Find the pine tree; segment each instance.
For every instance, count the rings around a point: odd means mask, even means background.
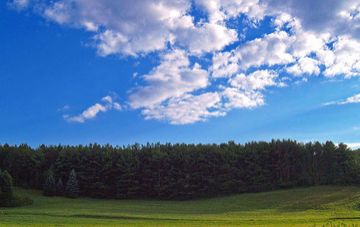
[[[64,195],[64,191],[65,189],[61,178],[60,178],[57,183],[56,186],[56,195],[60,196]]]
[[[75,170],[73,168],[70,173],[69,178],[66,185],[65,193],[67,197],[72,198],[77,198],[79,195],[79,189],[78,182]]]
[[[56,194],[56,185],[53,172],[50,168],[46,177],[43,189],[43,194],[46,196],[55,196]]]

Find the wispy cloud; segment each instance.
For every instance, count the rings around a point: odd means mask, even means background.
[[[344,105],[349,104],[360,103],[360,93],[355,95],[354,95],[345,99],[346,100],[336,101],[332,101],[321,104],[324,106],[335,105]]]
[[[122,107],[118,102],[114,101],[114,98],[110,96],[106,96],[101,99],[101,102],[95,104],[89,107],[80,114],[72,116],[70,115],[65,115],[63,116],[66,121],[71,122],[79,123],[83,123],[88,120],[93,119],[100,113],[102,112],[104,113],[111,110],[115,110],[119,111],[122,110]]]
[[[11,0],[13,1],[9,1],[8,4],[9,6],[14,8],[18,10],[20,10],[24,9],[28,7],[30,3],[30,0]]]

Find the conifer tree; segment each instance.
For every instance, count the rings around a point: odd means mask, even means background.
[[[67,197],[72,198],[77,198],[79,195],[79,189],[77,177],[76,173],[74,169],[72,169],[70,173],[69,178],[66,185],[65,193]]]
[[[46,177],[43,189],[43,194],[46,196],[55,196],[56,194],[56,185],[53,172],[50,168]]]
[[[65,189],[61,178],[60,178],[57,183],[56,186],[56,194],[59,196],[65,195],[64,194]]]
[[[14,197],[13,196],[12,182],[12,178],[10,174],[6,171],[1,171],[0,169],[0,207],[5,206],[10,206],[12,201]]]
[[[5,194],[12,195],[13,191],[12,178],[10,174],[5,170],[6,171],[1,171],[0,169],[0,191]]]

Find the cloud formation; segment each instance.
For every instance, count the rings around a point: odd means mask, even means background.
[[[351,96],[345,99],[346,100],[338,101],[333,101],[322,104],[325,106],[332,105],[344,105],[349,104],[360,103],[360,94],[356,94],[356,95]]]
[[[14,0],[9,2],[8,1],[9,6],[14,8],[18,10],[22,10],[26,8],[30,4],[30,0]]]
[[[64,0],[46,1],[14,0],[10,3],[19,8],[32,7],[46,19],[61,25],[84,29],[92,34],[92,39],[97,52],[100,56],[117,55],[124,57],[141,57],[154,54],[161,59],[148,73],[136,77],[140,85],[136,86],[129,91],[128,103],[131,108],[140,110],[145,119],[153,119],[167,121],[173,124],[185,124],[206,120],[211,117],[223,116],[234,108],[254,108],[264,105],[266,92],[270,87],[281,87],[302,81],[306,82],[308,77],[314,76],[351,78],[360,75],[360,0],[299,1],[295,0],[174,0],[142,0],[124,1],[102,0]],[[106,104],[97,103],[79,115],[65,118],[69,121],[83,122],[111,109],[116,109],[110,102]],[[246,37],[246,31],[254,29],[266,20],[271,20],[269,31],[253,38]],[[288,78],[286,85],[283,78]]]
[[[100,113],[102,112],[106,112],[110,110],[115,110],[119,111],[122,109],[121,105],[113,100],[113,97],[109,96],[106,96],[102,98],[100,103],[96,103],[93,105],[89,107],[80,114],[72,116],[68,115],[63,116],[66,121],[71,122],[79,123],[83,123],[88,120],[93,119]]]

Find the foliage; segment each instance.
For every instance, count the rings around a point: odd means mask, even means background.
[[[27,197],[23,197],[13,196],[9,197],[4,195],[5,194],[0,194],[0,207],[14,207],[25,206],[33,204],[33,200]]]
[[[56,194],[56,184],[54,176],[53,171],[50,169],[47,174],[44,185],[43,190],[44,195],[47,196],[55,196]]]
[[[75,170],[73,168],[70,173],[69,178],[67,182],[65,191],[65,195],[70,198],[77,198],[79,195],[79,189],[78,182]]]
[[[0,169],[0,207],[14,207],[19,206],[28,205],[32,204],[32,200],[26,197],[22,197],[14,196],[13,193],[12,177],[11,176],[7,171],[1,171]]]
[[[1,171],[0,169],[0,189],[1,193],[12,195],[13,189],[13,185],[12,180],[13,182],[11,175],[7,172],[9,171]]]
[[[61,178],[60,178],[57,183],[56,186],[56,195],[60,196],[64,195],[65,191],[65,188]]]
[[[91,144],[86,146],[41,146],[35,149],[25,145],[16,146],[0,145],[0,167],[9,171],[14,178],[14,183],[19,186],[38,189],[42,187],[48,178],[42,177],[47,170],[51,169],[56,179],[67,179],[65,194],[73,196],[84,196],[102,198],[149,198],[172,199],[186,199],[215,196],[238,193],[267,191],[275,189],[296,187],[300,186],[323,185],[356,184],[360,183],[360,152],[352,151],[343,144],[336,145],[331,142],[321,143],[317,142],[305,144],[290,140],[273,140],[269,142],[253,142],[242,145],[232,141],[221,144],[158,144],[134,145],[123,147],[115,147],[108,145]],[[75,177],[68,174],[71,171]]]

